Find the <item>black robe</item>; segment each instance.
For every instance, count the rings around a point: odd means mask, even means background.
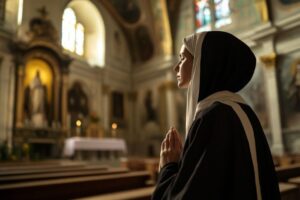
[[[153,200],[180,200],[202,200],[253,200],[257,199],[255,184],[254,171],[248,143],[245,132],[239,118],[231,107],[218,102],[198,114],[191,127],[185,142],[182,155],[179,163],[169,163],[162,168],[159,175],[157,185],[152,197]],[[262,128],[255,114],[248,105],[240,104],[252,124],[255,136],[258,163],[262,197],[263,200],[275,200],[280,199],[280,194],[276,175],[269,147]]]

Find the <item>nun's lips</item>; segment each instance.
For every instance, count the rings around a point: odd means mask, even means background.
[[[181,78],[180,76],[177,76],[177,80]]]

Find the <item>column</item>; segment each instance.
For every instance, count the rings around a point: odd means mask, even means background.
[[[68,118],[67,113],[68,115],[67,102],[68,95],[67,97],[68,91],[68,82],[69,82],[68,78],[68,74],[63,74],[63,75],[62,79],[63,77],[62,84],[63,84],[62,89],[62,102],[61,100],[62,104],[62,126],[63,130],[65,130],[70,131],[68,130],[67,129],[68,125],[67,124],[68,120],[67,120]]]
[[[1,109],[0,112],[2,115],[0,119],[0,141],[4,141],[3,140],[8,142],[9,152],[12,148],[12,141],[13,119],[14,114],[15,98],[15,66],[10,57],[5,57],[7,58],[3,58],[2,68],[0,74],[1,84],[0,82],[1,89],[0,97],[1,95],[0,104]]]
[[[276,55],[275,53],[271,53],[260,57],[260,61],[264,64],[264,71],[266,86],[266,93],[268,109],[268,113],[270,125],[270,128],[272,136],[272,143],[271,150],[273,154],[278,155],[282,155],[284,152],[284,148],[282,136],[281,120],[280,115],[279,97],[277,84],[276,73]]]
[[[177,86],[176,82],[171,79],[173,79],[172,77],[174,76],[173,73],[167,73],[167,81],[165,82],[166,94],[166,103],[167,109],[166,107],[167,115],[167,124],[168,128],[172,126],[177,128],[178,126],[178,115],[176,107],[176,100],[175,91],[177,87]]]
[[[110,115],[110,90],[109,86],[104,84],[105,85],[102,85],[103,103],[103,124],[106,137],[109,136],[111,136],[111,132]]]
[[[21,127],[23,126],[23,122],[24,108],[23,110],[24,102],[24,85],[25,67],[23,65],[19,65],[17,71],[18,69],[18,75],[17,98],[17,108],[16,125],[17,127]]]
[[[136,124],[135,118],[136,120],[135,106],[137,98],[137,92],[133,91],[127,93],[128,101],[128,109],[126,109],[127,111],[128,115],[129,127],[128,132],[129,130],[129,137],[127,138],[130,143],[136,138],[132,137],[134,136],[135,130],[135,122]],[[126,104],[125,107],[126,108]]]

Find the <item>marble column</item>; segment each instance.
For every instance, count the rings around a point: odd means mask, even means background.
[[[1,108],[0,113],[2,113],[2,115],[0,119],[0,141],[7,141],[8,143],[9,150],[11,150],[12,146],[12,139],[13,121],[15,101],[15,67],[11,57],[4,57],[2,62],[1,65],[0,77],[1,81],[0,83],[1,88],[0,93],[1,98],[0,101],[0,106]]]
[[[172,73],[168,73],[167,76],[167,81],[165,82],[166,94],[166,103],[167,109],[166,107],[167,115],[167,126],[168,128],[172,126],[176,128],[178,128],[178,120],[176,104],[176,100],[175,91],[177,87],[177,83],[172,80],[173,75]]]
[[[268,110],[270,128],[272,136],[272,141],[271,150],[273,154],[277,155],[281,155],[284,153],[284,149],[282,133],[281,120],[280,115],[279,96],[277,84],[276,73],[276,54],[274,53],[269,53],[271,54],[264,55],[260,57],[260,61],[264,64],[264,72],[266,84],[266,91]]]
[[[68,121],[68,111],[67,106],[68,90],[69,79],[67,74],[63,74],[62,81],[62,102],[61,100],[62,104],[62,126],[63,130],[67,130],[68,124],[67,125]]]
[[[137,99],[137,92],[133,91],[127,93],[128,103],[128,110],[127,108],[128,115],[129,127],[128,132],[129,130],[129,136],[127,138],[130,143],[136,138],[134,138],[135,128],[135,122],[136,117],[135,106]]]
[[[16,122],[16,126],[19,127],[23,127],[24,123],[24,108],[23,110],[24,102],[24,85],[25,69],[24,65],[21,65],[21,63],[18,67],[18,75],[17,98],[17,109]]]
[[[102,85],[103,103],[103,124],[106,138],[111,136],[111,132],[110,115],[110,87],[107,85]]]

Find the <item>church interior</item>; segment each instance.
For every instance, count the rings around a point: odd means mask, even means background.
[[[300,0],[99,0],[0,0],[0,197],[6,199],[149,199],[154,189],[157,176],[161,143],[169,127],[176,127],[184,139],[185,129],[186,91],[178,89],[176,78],[173,68],[178,61],[178,54],[184,37],[193,33],[214,30],[230,32],[247,44],[255,54],[257,61],[255,72],[251,81],[240,93],[257,115],[263,128],[271,150],[278,177],[282,200],[300,200]]]

